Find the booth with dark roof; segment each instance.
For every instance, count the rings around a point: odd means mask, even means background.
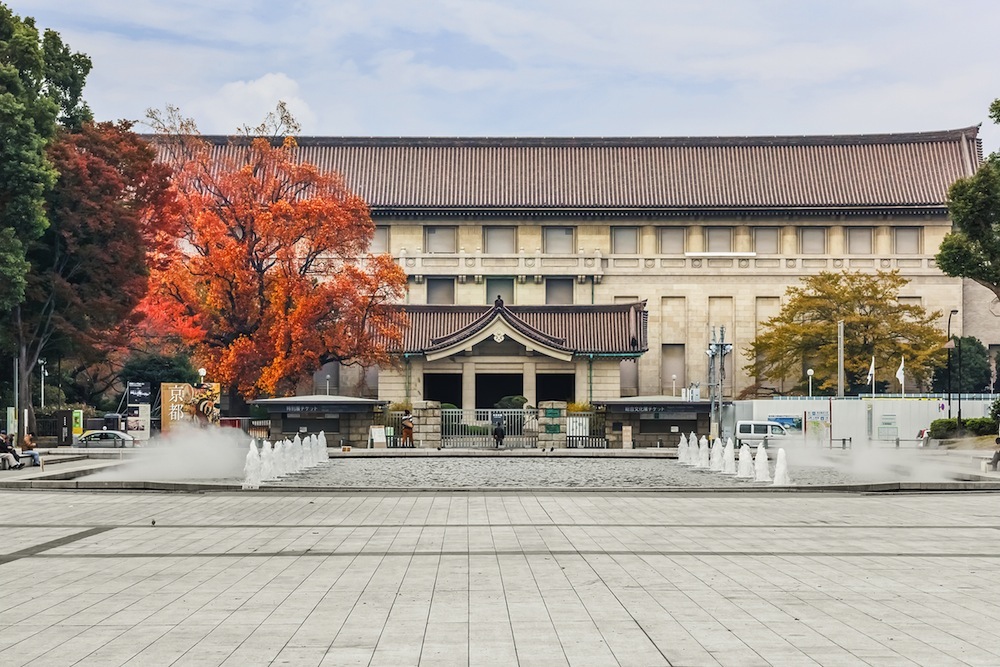
[[[386,401],[333,395],[310,395],[256,400],[251,403],[265,408],[269,414],[270,426],[269,433],[272,440],[324,431],[330,446],[348,445],[356,447],[367,445],[369,429],[373,423],[376,411],[386,405]]]
[[[623,444],[623,433],[631,433],[632,446],[636,448],[647,447],[676,447],[682,434],[709,435],[711,426],[711,401],[691,401],[669,396],[637,396],[617,399],[594,401],[594,406],[604,409],[608,433],[609,448],[621,448]],[[726,401],[723,405],[724,417],[731,409],[731,403]]]

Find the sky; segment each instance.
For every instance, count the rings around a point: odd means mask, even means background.
[[[88,54],[95,64],[84,93],[98,120],[142,119],[147,109],[175,105],[206,134],[233,134],[240,126],[257,126],[282,99],[300,122],[303,135],[392,136],[729,136],[878,133],[955,129],[981,124],[985,152],[1000,150],[1000,129],[986,117],[990,102],[1000,96],[1000,70],[993,33],[1000,22],[1000,1],[983,0],[373,0],[2,0],[19,16],[34,16],[37,26],[58,31],[73,50]]]

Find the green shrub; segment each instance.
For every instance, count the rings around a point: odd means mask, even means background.
[[[977,436],[997,435],[997,423],[994,419],[987,417],[981,418],[974,418],[963,420],[963,429]]]
[[[494,406],[496,409],[520,409],[528,402],[525,396],[515,395],[517,396],[503,396]]]
[[[950,419],[938,419],[931,422],[930,429],[930,437],[936,439],[946,439],[955,437],[957,433],[957,420],[948,418]]]

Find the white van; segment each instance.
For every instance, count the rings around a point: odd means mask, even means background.
[[[787,438],[788,434],[785,428],[782,424],[771,421],[738,421],[736,424],[736,445],[740,446],[741,444],[756,445],[765,441],[769,442],[774,440]]]

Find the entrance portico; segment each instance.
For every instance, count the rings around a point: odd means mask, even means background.
[[[408,306],[404,309],[411,323],[404,340],[400,366],[382,370],[379,383],[379,398],[395,402],[433,400],[465,407],[492,407],[504,396],[524,396],[530,406],[546,400],[589,402],[597,398],[616,398],[620,396],[620,364],[623,359],[635,359],[646,351],[646,320],[645,303],[581,306],[506,306],[499,298],[493,306]]]

